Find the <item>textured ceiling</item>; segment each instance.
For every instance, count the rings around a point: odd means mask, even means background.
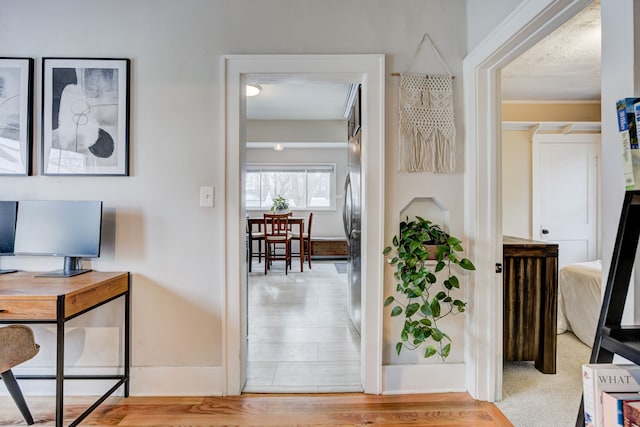
[[[600,22],[600,0],[596,0],[581,12],[502,70],[502,83],[503,99],[517,101],[592,100],[600,100],[601,29]]]

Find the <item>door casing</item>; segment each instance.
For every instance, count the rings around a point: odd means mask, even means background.
[[[465,352],[467,388],[472,397],[480,400],[499,401],[502,397],[502,306],[503,302],[502,275],[496,273],[496,264],[502,263],[501,138],[501,103],[500,70],[564,23],[589,4],[593,0],[530,0],[520,3],[463,61],[463,76],[465,116],[465,234],[469,241],[467,245],[470,257],[476,266],[470,298],[473,303],[465,319]]]
[[[253,81],[278,83],[311,81],[320,82],[362,83],[362,201],[363,205],[362,228],[362,299],[363,305],[361,359],[361,374],[364,393],[377,394],[382,393],[382,355],[383,261],[379,249],[383,247],[384,227],[384,130],[385,59],[382,54],[363,54],[359,55],[227,55],[223,57],[224,94],[226,163],[224,196],[226,233],[225,286],[225,305],[223,325],[223,364],[225,373],[224,390],[225,395],[239,395],[245,380],[246,338],[246,285],[244,206],[244,112],[245,106],[243,89],[246,83]]]

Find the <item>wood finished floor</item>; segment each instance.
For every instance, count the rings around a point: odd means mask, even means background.
[[[229,397],[111,397],[100,406],[80,425],[93,426],[320,426],[485,426],[513,426],[493,404],[473,400],[467,393],[454,393],[384,396],[344,393],[351,388],[361,390],[359,375],[360,337],[351,325],[346,308],[346,274],[338,275],[332,262],[313,263],[313,272],[278,274],[277,270],[265,277],[259,263],[251,276],[249,332],[249,377],[247,390],[258,390],[269,393],[294,391],[298,394],[247,394]],[[54,397],[26,396],[37,426],[54,426]],[[10,397],[0,397],[0,426],[21,426],[26,425]],[[95,399],[69,396],[65,401],[65,426],[87,408]],[[343,391],[329,394],[305,394],[309,392]]]
[[[493,404],[473,400],[467,393],[453,393],[388,396],[367,395],[356,393],[305,395],[304,394],[284,395],[278,394],[262,395],[250,394],[228,397],[113,397],[108,399],[91,414],[81,425],[86,426],[148,426],[161,427],[184,426],[401,426],[428,426],[487,427],[512,425]],[[27,396],[27,400],[37,426],[53,426],[54,398],[32,397]],[[9,397],[0,397],[0,426],[22,426],[26,424]],[[71,397],[66,400],[65,409],[66,425],[86,408],[87,398]]]

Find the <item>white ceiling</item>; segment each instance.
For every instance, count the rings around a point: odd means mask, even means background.
[[[247,118],[255,120],[334,120],[345,119],[344,115],[349,88],[349,84],[341,83],[270,83],[268,84],[260,84],[262,91],[257,96],[247,97]]]
[[[601,37],[600,0],[596,0],[577,15],[510,64],[502,69],[502,83],[503,99],[510,101],[553,101],[576,100],[600,100],[601,88],[600,82],[601,58]]]
[[[601,53],[600,0],[595,0],[592,4],[510,64],[503,68],[502,74],[503,101],[543,101],[600,100],[600,69]],[[349,89],[349,84],[319,82],[271,83],[261,83],[262,92],[257,96],[247,98],[247,118],[257,120],[327,120],[344,119],[344,111]]]

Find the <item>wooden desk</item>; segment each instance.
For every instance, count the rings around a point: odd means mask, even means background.
[[[505,236],[503,240],[504,276],[503,347],[505,361],[535,361],[535,368],[544,373],[554,374],[556,369],[558,261],[558,244]]]
[[[291,225],[297,225],[299,228],[299,234],[300,256],[300,271],[303,272],[304,264],[304,248],[303,237],[304,223],[305,217],[298,217],[292,216],[288,218],[288,223]],[[263,217],[247,217],[249,234],[253,229],[253,225],[261,224],[265,223]],[[250,234],[248,239],[251,239],[251,234]]]
[[[75,420],[69,426],[76,426],[120,386],[124,384],[124,394],[127,398],[129,394],[130,319],[130,275],[126,272],[100,272],[92,271],[77,276],[64,278],[34,277],[34,273],[20,272],[0,275],[0,324],[20,323],[25,324],[30,323],[34,324],[53,323],[57,325],[56,362],[55,375],[33,375],[15,376],[19,379],[51,379],[56,381],[56,405],[55,426],[62,427],[64,418],[64,379],[95,380],[117,380],[116,384],[111,388]],[[64,328],[65,322],[124,295],[125,301],[124,318],[123,373],[118,375],[64,375]]]

